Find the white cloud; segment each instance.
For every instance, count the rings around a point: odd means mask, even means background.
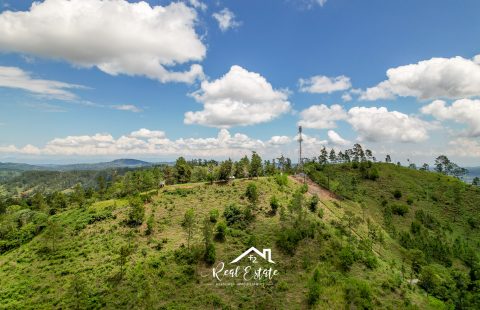
[[[28,73],[17,67],[10,67],[0,66],[0,87],[13,88],[25,90],[32,93],[51,98],[67,100],[75,99],[77,97],[69,90],[74,89],[84,88],[83,86],[72,84],[51,80],[38,79],[34,78]]]
[[[430,124],[413,116],[410,116],[397,111],[389,111],[384,107],[353,107],[348,112],[348,121],[357,132],[361,141],[384,142],[419,142],[428,139],[428,130],[431,126]]]
[[[136,113],[144,111],[142,109],[134,105],[129,104],[125,104],[123,105],[112,105],[110,106],[112,109],[124,111],[128,111]]]
[[[448,155],[466,157],[472,157],[477,159],[480,158],[480,141],[477,139],[473,139],[462,137],[449,142],[449,147],[445,153]],[[478,162],[474,163],[478,165]]]
[[[335,128],[336,126],[336,121],[346,119],[347,115],[344,109],[340,105],[336,104],[329,107],[323,104],[319,105],[314,105],[300,112],[300,120],[298,124],[307,128],[314,128],[318,129]]]
[[[376,86],[368,88],[361,94],[360,99],[365,100],[391,99],[397,96],[405,97],[410,96],[422,99],[447,98],[462,98],[476,96],[480,96],[480,67],[478,55],[473,60],[460,57],[446,58],[433,58],[416,63],[389,69],[386,74],[388,79],[380,83]]]
[[[165,132],[161,131],[150,130],[145,128],[142,128],[137,131],[132,132],[130,135],[131,137],[138,138],[164,138],[165,136]]]
[[[242,24],[236,20],[235,19],[235,14],[227,8],[225,8],[220,11],[213,14],[212,13],[213,18],[217,21],[220,29],[223,33],[229,29],[235,28],[240,26]]]
[[[353,99],[350,93],[343,93],[341,97],[344,102],[348,102],[352,100]]]
[[[227,128],[234,126],[243,126],[256,124],[270,121],[290,110],[290,104],[288,101],[288,96],[285,91],[273,89],[272,85],[262,76],[258,73],[250,72],[239,66],[234,66],[230,67],[230,71],[220,78],[211,82],[205,80],[201,84],[201,89],[191,95],[204,106],[204,110],[194,112],[190,111],[185,114],[184,122],[187,124],[197,124],[214,127]]]
[[[254,150],[271,155],[268,151],[268,144],[262,141],[251,138],[246,135],[239,133],[231,134],[227,129],[221,129],[216,137],[204,138],[182,138],[175,140],[169,140],[163,131],[153,130],[143,128],[126,135],[123,135],[116,139],[111,134],[105,133],[98,133],[93,135],[69,136],[62,138],[56,138],[48,142],[42,147],[27,145],[23,147],[18,147],[13,145],[5,146],[0,146],[0,153],[7,154],[41,155],[46,156],[102,156],[106,155],[115,156],[127,155],[172,156],[177,156],[234,157],[240,157]],[[273,137],[270,141],[280,141],[285,142],[285,137],[277,138]]]
[[[440,120],[452,120],[459,123],[464,123],[468,125],[468,135],[476,137],[480,136],[480,100],[465,99],[461,99],[453,102],[450,106],[446,106],[446,102],[442,100],[436,100],[426,106],[422,107],[421,112],[425,114],[429,114]]]
[[[346,146],[350,144],[351,144],[351,142],[342,138],[338,133],[332,130],[328,130],[327,134],[332,144],[340,146]]]
[[[204,3],[198,0],[189,0],[190,5],[194,7],[195,8],[199,9],[203,11],[206,11],[207,9],[207,5]]]
[[[286,136],[272,136],[270,140],[267,141],[268,144],[273,145],[282,145],[290,143],[292,140],[290,137]]]
[[[28,11],[5,11],[0,14],[0,50],[63,60],[80,67],[96,67],[105,72],[112,75],[124,74],[134,76],[139,75],[165,82],[185,82],[190,83],[203,76],[202,66],[194,63],[187,72],[170,72],[172,67],[194,61],[200,61],[205,57],[206,48],[195,31],[197,16],[196,11],[181,2],[175,2],[163,7],[159,6],[152,7],[145,1],[132,3],[124,0],[46,0],[42,2],[34,2]]]
[[[301,92],[318,93],[330,93],[338,91],[346,90],[351,88],[350,78],[343,75],[336,77],[330,77],[319,75],[306,79],[299,79],[300,90]]]

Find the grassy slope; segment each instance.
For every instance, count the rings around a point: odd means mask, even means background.
[[[406,299],[423,309],[436,308],[418,288],[410,289],[404,284],[397,286],[391,284],[399,279],[400,251],[397,244],[387,237],[384,245],[377,244],[373,246],[379,257],[379,267],[372,270],[357,262],[349,273],[338,271],[338,250],[351,242],[330,225],[331,220],[339,220],[348,209],[363,217],[363,212],[357,203],[346,201],[339,202],[325,201],[320,206],[326,211],[323,221],[313,214],[309,215],[325,225],[319,238],[303,240],[294,256],[284,255],[275,245],[275,234],[280,229],[279,216],[271,217],[267,215],[269,198],[275,194],[285,206],[298,185],[291,181],[286,189],[280,189],[273,179],[263,178],[254,181],[238,180],[229,185],[189,184],[169,187],[154,197],[154,201],[146,207],[146,217],[153,213],[155,218],[155,232],[150,236],[145,236],[146,223],[135,229],[121,224],[127,215],[126,202],[121,200],[99,202],[85,210],[68,210],[56,216],[63,225],[64,233],[54,253],[41,253],[46,240],[41,235],[17,249],[0,256],[0,308],[64,308],[76,305],[73,283],[79,282],[86,287],[81,306],[116,308],[165,308],[180,309],[229,307],[233,308],[306,309],[307,283],[317,265],[322,275],[322,289],[317,308],[343,308],[345,304],[344,288],[349,278],[357,278],[368,282],[372,289],[374,306],[385,308],[405,308]],[[247,202],[242,197],[248,182],[256,182],[261,195],[255,221],[245,230],[232,230],[225,243],[216,243],[217,260],[229,261],[252,244],[251,235],[255,236],[254,244],[261,248],[271,248],[281,274],[274,286],[264,290],[253,287],[219,287],[212,285],[210,278],[198,276],[212,271],[201,263],[196,266],[196,275],[190,276],[188,266],[176,262],[173,252],[185,243],[185,235],[180,224],[186,209],[193,208],[198,215],[205,215],[212,209],[218,209],[222,213],[226,205],[233,202],[246,206]],[[387,167],[381,170],[380,185],[363,182],[358,187],[366,192],[366,216],[381,225],[381,216],[377,203],[380,195],[390,195],[393,184],[410,191],[415,198],[421,199],[419,178],[411,174],[416,172]],[[117,284],[114,280],[120,268],[116,263],[120,246],[127,243],[133,244],[136,250],[127,260],[125,278]],[[85,223],[85,214],[111,209],[114,217],[90,224]],[[366,224],[360,224],[355,233],[362,238],[366,238]],[[424,183],[432,183],[438,176],[424,174]],[[418,201],[413,208],[432,207]],[[439,187],[435,193],[444,194],[445,190]],[[173,188],[187,189],[178,194]],[[201,244],[200,231],[195,242]],[[438,216],[447,214],[438,209]],[[455,225],[462,234],[461,225]]]

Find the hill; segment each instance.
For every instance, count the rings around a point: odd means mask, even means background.
[[[135,172],[140,197],[131,193],[130,173],[112,183],[107,190],[85,197],[79,187],[66,198],[67,204],[49,215],[54,199],[28,206],[10,205],[1,217],[0,270],[0,308],[206,309],[302,309],[306,308],[327,309],[421,309],[478,308],[478,290],[479,212],[480,190],[448,176],[386,164],[347,164],[332,165],[309,164],[305,168],[312,181],[308,180],[308,186],[302,186],[301,179],[278,175],[216,183],[194,183],[171,185],[158,189],[145,183],[150,169]],[[252,267],[252,273],[236,277],[236,271],[216,273],[222,265],[227,270],[233,260],[253,245],[260,250],[271,249],[272,265],[257,255],[257,263],[249,262],[250,253],[239,268]]]

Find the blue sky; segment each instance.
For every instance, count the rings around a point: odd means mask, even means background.
[[[154,13],[160,8],[173,12],[171,1],[151,1],[138,13],[135,6],[138,1],[76,0],[74,6],[65,5],[64,0],[46,0],[31,9],[32,1],[1,1],[0,40],[0,99],[0,161],[81,162],[126,157],[157,160],[172,159],[179,155],[222,158],[239,156],[255,149],[268,158],[283,154],[296,155],[295,132],[299,122],[305,127],[307,152],[313,156],[323,145],[341,150],[358,141],[374,150],[380,160],[389,152],[399,161],[432,162],[435,156],[444,153],[465,165],[480,164],[480,70],[479,21],[480,1],[349,1],[345,0],[225,1],[186,1],[177,3],[176,13],[169,16]],[[108,20],[109,26],[103,26],[104,14],[119,6],[131,11],[129,29],[124,29],[125,16],[119,14]],[[172,77],[171,72],[187,72],[192,65],[201,66],[204,75]],[[140,62],[149,56],[163,66],[154,70]],[[81,15],[78,8],[89,4],[97,16]],[[184,25],[175,31],[152,22]],[[62,34],[73,40],[68,46],[62,43]],[[333,104],[340,105],[340,111],[329,113]],[[139,34],[125,34],[137,26]],[[316,91],[313,83],[312,77],[319,77]],[[387,78],[387,69],[398,69]],[[112,49],[104,46],[101,42],[111,42]],[[194,113],[188,122],[185,112]],[[84,29],[90,21],[93,29],[89,29]],[[59,81],[69,86],[55,86]],[[52,87],[61,93],[50,93]],[[389,85],[378,87],[384,80]],[[85,23],[76,25],[80,17]],[[164,39],[170,43],[154,43]],[[30,86],[38,82],[40,89]],[[52,23],[58,14],[63,17]],[[139,47],[132,54],[131,46]],[[184,47],[167,48],[173,44]]]

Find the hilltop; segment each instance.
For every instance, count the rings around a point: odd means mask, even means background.
[[[31,205],[9,205],[1,216],[0,247],[0,308],[74,308],[183,309],[202,308],[225,309],[325,309],[358,308],[440,309],[478,307],[479,257],[479,213],[480,189],[448,176],[381,163],[306,164],[308,186],[302,186],[302,179],[273,173],[264,177],[241,178],[228,182],[205,182],[167,185],[158,189],[156,179],[168,178],[171,169],[178,180],[183,179],[184,162],[180,161],[175,167],[164,170],[149,168],[129,172],[104,188],[100,187],[88,196],[77,186],[66,197],[66,205],[57,208],[52,199],[33,200]],[[251,246],[261,249],[270,248],[279,275],[261,286],[217,286],[210,275],[219,262],[229,262]],[[211,227],[211,237],[205,237],[205,227]],[[187,223],[193,223],[190,239]],[[135,191],[140,194],[140,203],[136,200]],[[18,228],[6,225],[17,222]],[[223,164],[216,170],[221,175]]]

